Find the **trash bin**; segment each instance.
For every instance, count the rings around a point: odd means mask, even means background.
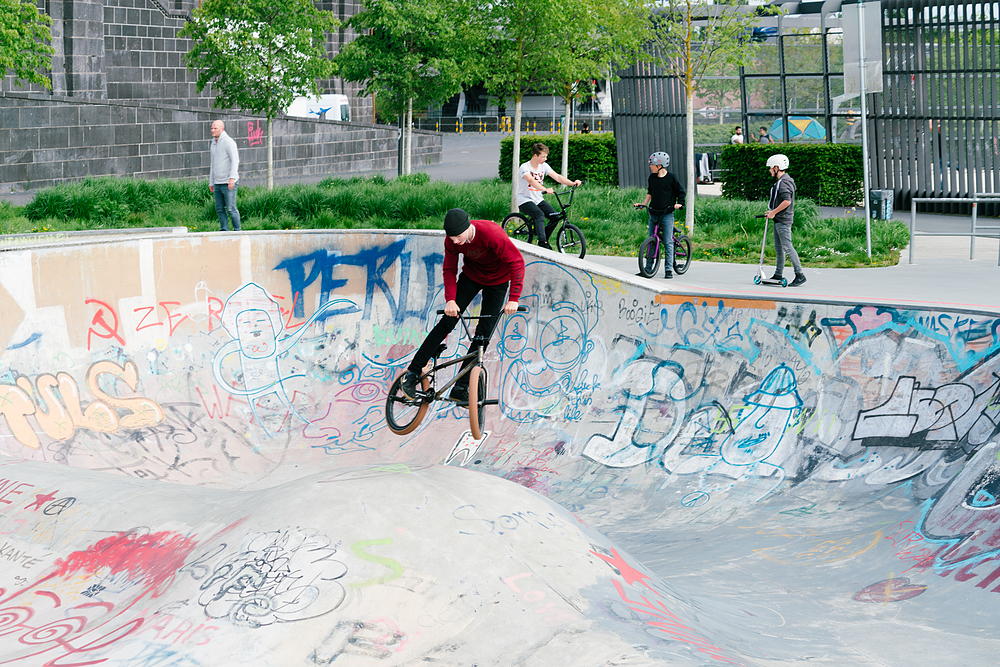
[[[893,210],[893,201],[894,191],[885,189],[872,189],[870,192],[869,204],[870,202],[870,214],[872,219],[881,220],[886,220],[891,219]]]

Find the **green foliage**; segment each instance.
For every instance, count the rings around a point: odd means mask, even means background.
[[[364,9],[353,16],[347,24],[358,34],[356,38],[344,46],[334,60],[343,79],[364,84],[362,94],[375,94],[385,113],[394,117],[403,114],[410,99],[416,107],[445,101],[460,90],[464,72],[459,62],[464,59],[465,42],[459,29],[462,24],[462,5],[448,0],[364,0]]]
[[[578,134],[569,136],[569,179],[579,179],[588,184],[618,186],[618,168],[615,137],[611,132],[599,134]],[[542,143],[549,147],[548,164],[559,165],[562,159],[563,137],[557,134],[524,137],[520,145],[520,157],[518,165],[531,159],[531,146],[535,143]],[[511,179],[510,168],[514,142],[512,137],[506,137],[501,142],[498,172],[500,177],[510,183]]]
[[[50,32],[51,18],[38,10],[34,2],[26,0],[0,0],[0,75],[13,70],[15,85],[22,86],[26,83],[34,83],[51,90],[51,80],[43,73],[51,68],[51,56],[56,52],[48,43],[51,39]]]
[[[509,211],[509,184],[499,179],[458,184],[414,178],[388,180],[378,176],[370,178],[328,179],[314,185],[240,188],[237,202],[245,230],[320,229],[441,229],[445,213],[452,208],[463,207],[473,219],[501,221]],[[101,178],[41,190],[27,208],[0,204],[0,229],[7,233],[185,225],[193,231],[213,231],[219,228],[213,200],[203,182]],[[792,238],[805,266],[878,266],[898,263],[899,251],[908,243],[908,228],[900,221],[876,221],[873,225],[873,259],[866,257],[864,217],[820,220],[817,204],[805,197],[797,200]],[[586,183],[577,190],[569,220],[585,233],[589,254],[634,256],[647,233],[647,214],[632,207],[643,199],[645,190]],[[696,259],[756,264],[759,257],[764,221],[753,217],[765,211],[765,202],[702,197],[696,211],[697,230],[692,239]],[[767,256],[773,258],[773,244],[769,234]],[[676,218],[683,220],[683,208]]]
[[[783,153],[789,158],[790,166],[788,172],[796,181],[797,197],[816,199],[823,206],[853,206],[863,199],[863,172],[861,147],[853,144],[783,144],[765,145],[729,145],[723,149],[722,160],[726,169],[722,191],[724,197],[737,199],[762,200],[768,197],[773,181],[766,168],[766,159],[773,154]]]
[[[269,121],[286,110],[297,96],[318,94],[316,79],[328,77],[334,70],[326,51],[326,34],[340,25],[332,12],[318,10],[312,0],[204,0],[177,36],[194,41],[191,51],[184,57],[188,68],[197,72],[197,89],[200,93],[210,82],[215,96],[214,105],[218,108],[237,108],[264,115]]]
[[[87,228],[96,225],[135,223],[155,208],[178,205],[186,205],[198,207],[210,202],[210,194],[203,182],[157,180],[124,179],[109,177],[89,178],[83,181],[40,190],[24,209],[24,216],[33,222],[48,219],[80,221]]]

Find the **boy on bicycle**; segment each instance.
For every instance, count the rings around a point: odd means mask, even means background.
[[[543,185],[544,177],[549,176],[560,183],[569,186],[580,186],[581,180],[571,181],[552,169],[546,162],[549,149],[545,144],[536,143],[531,146],[532,158],[519,167],[516,202],[520,211],[533,219],[539,246],[551,250],[548,240],[549,230],[546,223],[548,216],[555,213],[554,208],[543,198],[543,194],[552,194],[554,190]]]
[[[670,157],[666,152],[653,152],[649,159],[650,175],[648,181],[647,193],[643,202],[633,205],[637,208],[648,205],[648,236],[652,236],[658,227],[661,241],[665,249],[665,279],[673,279],[674,247],[673,239],[674,211],[683,207],[685,200],[685,191],[675,176],[668,171]],[[651,259],[647,263],[647,273],[652,274],[653,269]]]
[[[469,353],[474,353],[478,349],[485,351],[501,312],[510,315],[516,313],[523,285],[525,262],[519,250],[498,224],[487,220],[471,220],[464,210],[456,208],[448,211],[444,221],[445,238],[444,245],[445,251],[442,270],[446,303],[443,316],[427,336],[411,361],[401,383],[401,391],[411,400],[415,399],[417,383],[424,367],[459,321],[459,316],[479,293],[483,295],[481,313]],[[449,396],[455,400],[468,403],[469,374],[464,374],[453,386]],[[458,256],[464,255],[461,274],[458,276]],[[473,363],[470,359],[461,365],[463,370]]]

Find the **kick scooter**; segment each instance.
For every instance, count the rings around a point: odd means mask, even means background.
[[[788,282],[787,278],[774,279],[766,277],[764,269],[764,260],[768,226],[768,220],[764,214],[753,216],[758,219],[761,218],[765,219],[765,224],[758,270],[758,274],[754,276],[754,283],[758,285],[773,285],[787,288]]]

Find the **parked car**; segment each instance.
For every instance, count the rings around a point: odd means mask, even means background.
[[[299,97],[295,99],[285,113],[289,116],[307,118],[346,121],[351,121],[349,102],[346,95],[338,94],[325,94],[315,98]]]

